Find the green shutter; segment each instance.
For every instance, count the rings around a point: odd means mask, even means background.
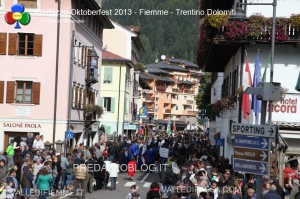
[[[103,97],[100,97],[100,101],[99,106],[103,108],[104,108],[103,99],[104,101]]]
[[[111,68],[105,67],[104,72],[104,81],[103,79],[104,83],[112,83],[112,78],[113,68]]]
[[[111,112],[114,112],[115,106],[115,98],[111,98]]]

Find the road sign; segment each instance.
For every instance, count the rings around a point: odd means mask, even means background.
[[[215,146],[224,146],[224,138],[217,138],[215,141],[216,145],[215,143]]]
[[[238,171],[239,172],[255,174],[260,175],[267,175],[268,173],[268,163],[257,161],[252,161],[240,159],[234,158],[234,162],[233,167],[234,165],[234,171]]]
[[[66,139],[73,139],[74,137],[74,133],[72,132],[66,132]]]
[[[268,151],[261,150],[248,148],[244,148],[234,147],[234,158],[243,159],[259,161],[268,162]]]
[[[255,136],[262,137],[266,137],[275,138],[276,132],[278,127],[277,126],[263,125],[257,125],[245,124],[237,123],[233,123],[231,124],[231,128],[230,130],[232,134],[237,135]]]
[[[246,136],[236,135],[235,138],[235,144],[233,144],[237,147],[251,148],[255,149],[259,149],[268,150],[269,146],[269,138],[252,137]]]

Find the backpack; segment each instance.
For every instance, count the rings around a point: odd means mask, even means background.
[[[138,199],[140,196],[141,195],[136,192],[132,192],[134,193],[131,193],[131,199]]]
[[[300,199],[300,186],[298,186],[298,191],[295,196],[294,199]]]

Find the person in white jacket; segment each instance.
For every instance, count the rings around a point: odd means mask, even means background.
[[[116,181],[118,176],[119,170],[119,164],[115,163],[118,161],[114,158],[111,164],[110,164],[108,169],[110,177],[111,183],[111,191],[116,190]]]

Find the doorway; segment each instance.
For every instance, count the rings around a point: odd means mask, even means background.
[[[27,139],[27,136],[29,132],[4,132],[4,149],[6,149],[9,143],[17,136],[19,136],[23,142],[24,141]],[[35,138],[36,135],[39,135],[39,133],[33,133]]]

